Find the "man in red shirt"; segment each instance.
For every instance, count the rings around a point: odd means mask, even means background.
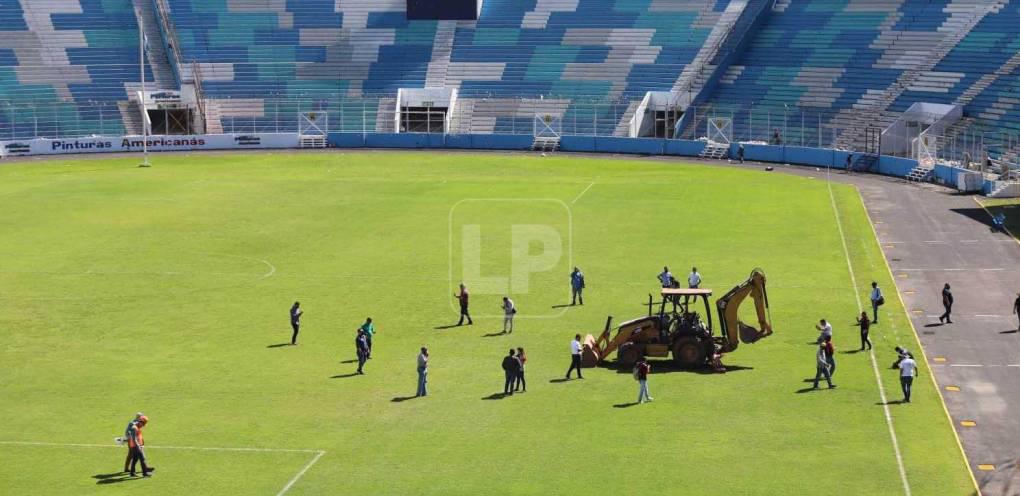
[[[460,310],[460,319],[457,325],[463,325],[463,322],[466,316],[469,325],[473,325],[473,322],[468,312],[469,294],[464,284],[462,282],[459,286],[460,292],[454,296],[459,300]]]
[[[639,384],[639,389],[638,404],[643,403],[646,401],[650,402],[654,399],[649,394],[647,383],[647,378],[650,371],[650,366],[646,361],[644,357],[641,357],[635,366],[635,377]]]
[[[128,442],[131,454],[130,473],[132,477],[136,476],[136,464],[140,461],[142,468],[142,477],[150,477],[150,473],[154,471],[156,467],[151,467],[147,465],[146,457],[144,451],[144,441],[142,429],[147,425],[148,419],[144,414],[136,421],[131,424],[127,431]]]

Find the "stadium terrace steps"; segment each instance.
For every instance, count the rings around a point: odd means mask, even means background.
[[[445,88],[446,82],[453,46],[454,37],[458,24],[471,22],[469,21],[439,21],[434,40],[432,58],[427,67],[426,73],[425,84],[425,88]]]
[[[144,26],[145,36],[148,42],[146,52],[147,62],[151,67],[153,78],[153,87],[162,89],[179,88],[179,84],[176,80],[163,44],[161,31],[152,0],[132,0],[136,15],[140,15]]]

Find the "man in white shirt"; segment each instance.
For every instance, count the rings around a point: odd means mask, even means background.
[[[816,329],[820,331],[820,334],[817,341],[819,343],[825,342],[827,338],[831,339],[833,330],[831,325],[825,319],[821,319],[817,325],[816,324]]]
[[[503,333],[512,333],[513,329],[513,320],[517,311],[514,303],[509,297],[504,297],[502,307],[504,314]],[[509,325],[509,331],[507,330]]]
[[[664,267],[663,272],[658,275],[658,278],[663,288],[671,288],[674,284],[674,280],[672,275],[668,268],[669,267]]]
[[[881,291],[876,282],[871,283],[872,288],[870,298],[872,304],[873,310],[873,316],[872,323],[877,325],[878,321],[877,313],[878,307],[884,304],[884,297]]]
[[[702,280],[701,276],[698,272],[696,267],[692,267],[692,271],[688,277],[688,282],[689,288],[694,289],[698,288]]]
[[[910,403],[910,399],[913,380],[917,375],[917,365],[914,359],[908,356],[899,362],[901,387],[904,394],[903,403]]]
[[[581,352],[582,348],[581,337],[578,333],[571,343],[571,364],[566,375],[566,379],[569,379],[572,371],[576,368],[578,378],[583,379],[581,372]]]

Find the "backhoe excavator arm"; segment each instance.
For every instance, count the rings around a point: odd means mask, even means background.
[[[734,288],[717,300],[717,309],[719,314],[722,340],[722,347],[721,352],[725,353],[735,350],[741,341],[747,344],[751,344],[773,333],[768,312],[768,302],[766,288],[766,278],[764,272],[756,267],[752,272],[748,279]],[[758,320],[759,328],[755,329],[739,320],[739,308],[744,299],[749,296],[753,299]]]

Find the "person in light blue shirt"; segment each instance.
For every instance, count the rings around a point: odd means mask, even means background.
[[[580,305],[583,305],[583,290],[585,287],[585,282],[583,273],[575,266],[572,273],[571,271],[570,277],[572,293],[572,301],[571,305],[577,304],[579,299]]]
[[[870,300],[872,304],[873,312],[872,324],[878,324],[878,317],[877,315],[878,307],[884,304],[884,297],[881,291],[876,282],[872,282],[871,285],[872,288],[870,296]]]

